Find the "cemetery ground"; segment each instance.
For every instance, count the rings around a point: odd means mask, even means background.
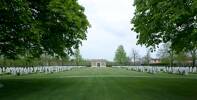
[[[197,74],[190,74],[186,76],[170,74],[164,73],[152,74],[133,71],[128,70],[119,68],[82,68],[78,69],[74,69],[67,71],[57,73],[49,74],[42,73],[38,74],[34,74],[19,76],[6,75],[0,76],[0,100],[197,100]]]

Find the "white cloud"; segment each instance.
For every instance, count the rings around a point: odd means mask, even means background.
[[[128,55],[130,54],[132,48],[134,48],[139,51],[139,53],[143,56],[146,50],[145,48],[140,46],[136,46],[136,33],[131,31],[131,28],[130,21],[133,16],[134,10],[136,9],[132,6],[133,4],[133,0],[79,0],[79,3],[85,7],[85,12],[92,27],[89,30],[87,36],[87,40],[83,42],[83,46],[81,48],[81,52],[84,58],[90,59],[97,58],[103,58],[109,60],[113,60],[114,55],[118,45],[123,45]]]

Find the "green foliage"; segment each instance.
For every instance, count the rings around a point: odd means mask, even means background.
[[[187,64],[188,58],[187,54],[185,52],[181,52],[179,53],[175,56],[175,60],[176,60],[178,65],[181,66]]]
[[[13,59],[17,58],[18,55],[23,55],[27,52],[34,50],[33,48],[36,48],[37,46],[39,34],[32,32],[33,27],[31,23],[33,23],[33,19],[32,15],[31,8],[30,9],[26,0],[1,0],[0,3],[0,45],[0,55],[2,55],[8,58],[12,58]]]
[[[13,59],[20,58],[28,54],[29,57],[38,57],[43,53],[55,56],[65,57],[66,56],[73,53],[72,49],[77,48],[81,43],[81,41],[86,39],[86,34],[85,34],[87,30],[90,25],[84,13],[84,8],[78,4],[77,0],[1,0],[0,3],[0,55],[9,58]]]
[[[74,53],[74,58],[76,65],[82,64],[83,63],[83,59],[80,53],[80,50],[78,49],[76,49]]]
[[[122,65],[128,62],[128,58],[125,51],[123,46],[121,44],[117,49],[115,55],[114,61],[118,64]]]
[[[192,67],[195,67],[196,63],[197,51],[197,49],[195,48],[189,51],[192,59]]]
[[[143,44],[147,46],[147,47],[151,47],[155,48],[158,44],[163,43],[171,42],[172,44],[171,46],[173,50],[175,50],[178,52],[183,51],[189,49],[195,48],[197,43],[196,44],[197,36],[197,1],[195,0],[135,0],[134,5],[136,8],[135,15],[132,20],[132,24],[134,24],[134,26],[133,30],[138,33],[138,44]]]

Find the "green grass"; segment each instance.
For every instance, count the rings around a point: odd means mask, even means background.
[[[100,69],[96,68],[84,68],[80,69],[73,69],[75,70],[51,74],[36,74],[20,76],[14,77],[16,76],[0,76],[0,83],[4,85],[4,87],[0,88],[0,100],[197,100],[197,75],[193,74],[186,76],[176,75],[161,73],[153,75],[152,74],[129,71],[124,69],[112,68],[104,68]]]

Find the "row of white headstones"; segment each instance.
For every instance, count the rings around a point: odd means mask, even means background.
[[[22,75],[36,73],[46,73],[46,74],[50,73],[61,72],[71,70],[74,68],[80,68],[84,66],[42,66],[40,67],[0,67],[0,74],[5,74],[18,75]]]
[[[197,73],[197,67],[161,67],[147,66],[116,66],[114,67],[125,68],[128,70],[136,71],[141,72],[147,72],[153,74],[159,73],[161,72],[173,74],[188,75],[190,73]]]

